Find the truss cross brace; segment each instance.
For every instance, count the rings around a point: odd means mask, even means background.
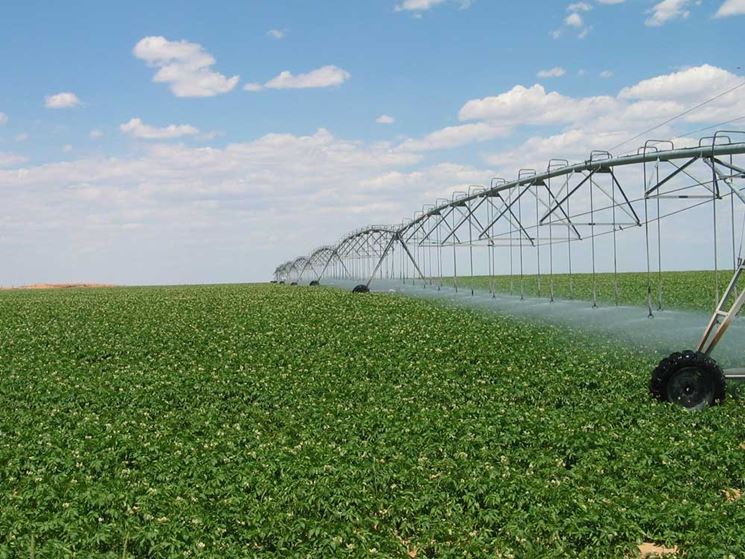
[[[387,244],[366,284],[369,287],[380,267],[388,254],[396,242],[399,243],[410,260],[423,282],[426,279],[419,267],[415,259],[411,253],[407,245],[398,231],[392,234],[391,238]]]

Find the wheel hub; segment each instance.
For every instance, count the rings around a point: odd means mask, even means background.
[[[713,402],[714,392],[714,386],[710,379],[698,369],[693,367],[680,369],[670,380],[667,387],[667,392],[668,400],[690,409],[697,409],[708,406]]]

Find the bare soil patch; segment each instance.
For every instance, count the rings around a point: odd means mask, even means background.
[[[58,289],[81,288],[106,288],[117,287],[112,284],[86,283],[63,283],[59,284],[43,283],[39,283],[37,284],[31,284],[17,287],[5,288],[0,288],[4,290],[10,290],[29,289],[33,290],[48,289]]]
[[[669,555],[674,555],[678,553],[678,547],[667,548],[663,546],[647,542],[637,546],[639,547],[640,559],[650,559],[656,557],[663,557]]]

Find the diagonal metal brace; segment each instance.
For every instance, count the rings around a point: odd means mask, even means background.
[[[539,224],[543,224],[547,218],[551,215],[558,209],[580,188],[588,181],[593,177],[598,170],[598,168],[595,168],[581,181],[570,191],[550,210],[540,219]]]

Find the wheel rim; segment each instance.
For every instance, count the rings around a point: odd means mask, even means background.
[[[715,389],[714,383],[710,377],[702,371],[694,367],[682,368],[670,380],[667,387],[667,400],[689,409],[700,409],[708,406],[713,402]]]

